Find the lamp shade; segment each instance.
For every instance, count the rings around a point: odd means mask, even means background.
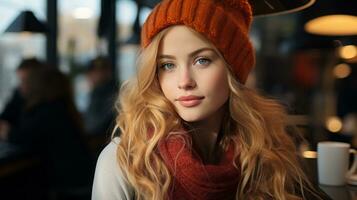
[[[248,0],[251,5],[253,9],[253,15],[256,16],[263,16],[267,15],[280,14],[294,12],[301,10],[310,6],[316,1],[314,0]],[[136,0],[136,2],[140,3],[144,6],[146,6],[152,8],[158,3],[162,0]]]
[[[328,36],[350,36],[357,35],[357,1],[355,0],[320,0],[310,8],[306,10],[309,11],[306,15],[305,30],[312,34]]]
[[[314,4],[297,15],[298,19],[296,27],[297,28],[294,40],[297,49],[305,50],[308,49],[328,49],[333,50],[337,47],[352,44],[356,44],[357,34],[356,24],[357,16],[357,0],[317,0]]]
[[[157,3],[161,2],[161,0],[136,0],[136,2],[140,5],[145,6],[150,8],[154,8],[156,4],[159,4]]]
[[[315,0],[249,0],[250,3],[252,7],[254,16],[259,16],[274,15],[279,14],[290,13],[302,10],[314,4]]]
[[[30,32],[45,33],[47,30],[46,25],[38,20],[35,16],[32,11],[24,10],[26,11],[22,11],[8,27],[5,31],[6,32]]]

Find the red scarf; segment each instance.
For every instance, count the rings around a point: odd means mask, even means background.
[[[239,170],[233,166],[232,162],[234,150],[232,144],[224,154],[219,164],[215,165],[208,164],[206,165],[202,163],[197,153],[195,153],[190,145],[191,136],[186,132],[178,134],[172,135],[159,143],[159,152],[169,170],[173,176],[173,181],[168,195],[169,199],[176,200],[212,200],[225,199],[223,200],[235,199],[235,195],[237,190],[240,174]]]

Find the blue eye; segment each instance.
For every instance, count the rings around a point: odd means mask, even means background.
[[[172,63],[163,63],[165,64],[161,64],[160,68],[164,70],[171,70],[176,66]]]
[[[197,60],[196,63],[202,65],[209,65],[211,62],[212,61],[206,58],[201,58]]]

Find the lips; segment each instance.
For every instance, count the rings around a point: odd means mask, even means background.
[[[197,96],[191,95],[189,96],[182,96],[177,99],[182,106],[187,107],[192,107],[196,106],[200,104],[204,98],[203,96]]]

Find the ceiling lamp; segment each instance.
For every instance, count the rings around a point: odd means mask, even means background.
[[[316,2],[311,8],[306,10],[309,11],[308,18],[304,26],[305,31],[312,34],[326,36],[350,36],[357,35],[357,15],[356,17],[357,9],[357,1],[353,0],[343,0],[345,1],[337,0],[321,0]]]
[[[22,11],[8,27],[5,31],[6,32],[17,32],[15,33],[24,32],[44,33],[47,31],[46,25],[42,22],[38,20],[35,16],[32,11],[24,10],[26,11]]]
[[[313,19],[309,21],[305,24],[305,30],[310,33],[319,35],[334,36],[342,36],[357,35],[357,16],[347,15],[343,15],[339,14],[337,15],[329,15],[323,16]]]
[[[253,10],[253,15],[256,16],[260,16],[273,15],[289,13],[296,12],[304,9],[314,4],[315,0],[249,0]]]
[[[253,15],[256,16],[262,16],[279,14],[295,12],[301,10],[310,6],[316,1],[314,0],[249,0],[249,2],[253,10]],[[144,6],[146,6],[152,8],[158,3],[162,0],[136,0],[136,2],[138,2]]]

